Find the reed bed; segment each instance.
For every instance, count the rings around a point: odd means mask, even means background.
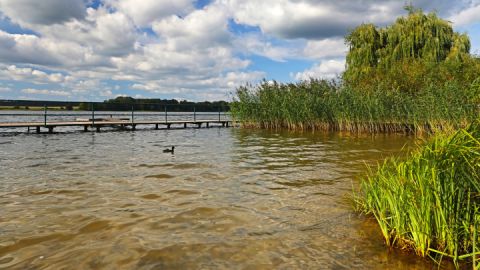
[[[362,182],[360,190],[356,197],[358,209],[367,214],[374,216],[378,223],[388,246],[394,246],[413,250],[420,256],[428,256],[438,262],[447,257],[453,260],[457,267],[462,263],[471,264],[473,269],[480,269],[480,122],[476,121],[469,128],[460,130],[451,135],[440,134],[435,136],[417,150],[411,153],[405,161],[400,161],[397,157],[386,160],[374,173],[371,169],[369,174]]]
[[[283,128],[295,130],[317,130],[382,133],[383,132],[413,132],[418,133],[442,130],[452,130],[464,127],[478,116],[479,112],[480,80],[475,81],[469,88],[458,88],[455,82],[445,84],[440,87],[432,86],[413,93],[391,90],[386,91],[380,88],[367,91],[354,90],[335,81],[313,80],[286,84],[265,81],[255,86],[249,85],[238,88],[236,98],[231,106],[232,116],[245,127],[252,127],[272,129]]]

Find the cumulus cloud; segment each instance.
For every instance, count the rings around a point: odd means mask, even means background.
[[[297,80],[307,80],[311,78],[329,79],[333,79],[343,72],[345,68],[345,60],[329,60],[327,61],[323,61],[302,72],[296,73],[294,77]]]
[[[122,13],[112,13],[104,7],[95,8],[87,8],[85,19],[80,21],[76,20],[50,26],[40,25],[30,27],[43,38],[55,42],[69,42],[82,47],[81,51],[87,51],[92,54],[99,56],[121,56],[132,52],[138,37],[136,27],[130,18]]]
[[[105,0],[104,2],[108,5],[129,16],[133,19],[136,24],[140,26],[146,26],[157,20],[174,15],[183,16],[191,12],[194,8],[192,0],[140,0],[142,1],[134,0]]]
[[[376,23],[385,23],[385,20],[391,20],[399,9],[403,4],[403,2],[397,1],[377,1],[373,2],[361,1],[348,1],[344,0],[334,1],[281,0],[273,2],[260,0],[218,0],[229,9],[237,23],[258,26],[265,33],[271,34],[279,37],[292,39],[296,38],[319,39],[335,36],[343,36],[348,30],[365,21],[370,21]]]
[[[51,73],[49,74],[40,70],[29,68],[21,68],[14,65],[12,65],[1,71],[1,73],[6,75],[7,77],[11,79],[20,81],[24,80],[28,81],[32,83],[40,84],[49,83],[59,83],[64,82],[66,78],[63,74],[59,73]]]
[[[27,94],[39,95],[58,96],[63,96],[61,97],[69,96],[70,94],[70,93],[66,91],[57,90],[39,89],[28,88],[24,89],[20,92]]]
[[[337,58],[346,55],[348,49],[343,38],[329,38],[321,40],[312,40],[308,41],[303,51],[303,55],[308,58],[318,59],[327,58]]]
[[[473,23],[480,23],[480,2],[476,5],[470,6],[470,7],[466,9],[459,12],[459,13],[455,14],[449,18],[454,24],[459,26],[466,25]]]
[[[66,40],[59,40],[48,38],[42,38],[35,35],[25,34],[11,34],[0,30],[0,60],[6,63],[20,63],[54,67],[55,66],[68,66],[72,67],[85,66],[101,66],[108,65],[109,60],[99,55],[95,55],[90,48],[82,46],[80,44]]]
[[[298,49],[286,46],[279,46],[275,45],[270,41],[266,38],[259,34],[255,33],[246,34],[236,37],[234,42],[237,50],[242,52],[246,54],[254,54],[262,56],[280,62],[285,62],[287,58],[292,58],[298,55]]]
[[[358,1],[344,0],[279,0],[275,1],[253,0],[217,0],[217,2],[225,5],[237,23],[257,26],[265,33],[288,39],[302,38],[311,39],[320,39],[343,36],[350,30],[362,23],[371,23],[382,25],[392,22],[396,17],[405,13],[403,7],[406,3],[405,1],[391,0],[372,1],[362,0]],[[448,0],[431,1],[427,0],[412,1],[414,6],[429,11],[435,10],[445,15],[460,9],[471,1],[461,0],[454,4]]]
[[[228,23],[226,14],[221,10],[214,6],[200,10],[196,10],[184,17],[180,17],[176,15],[172,15],[168,17],[153,23],[153,29],[158,35],[166,40],[167,46],[171,49],[181,50],[206,48],[214,46],[221,46],[226,45],[230,42],[231,36],[228,30]]]
[[[9,17],[14,22],[23,26],[27,26],[36,24],[49,25],[61,23],[75,19],[82,19],[85,14],[85,5],[83,0],[0,0],[0,10],[4,15]]]

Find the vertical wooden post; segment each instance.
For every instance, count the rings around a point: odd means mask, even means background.
[[[168,121],[167,109],[167,105],[166,104],[164,110],[165,108],[165,123],[169,122]]]
[[[220,123],[221,119],[221,115],[220,108],[219,106],[218,116],[218,120]]]
[[[91,105],[92,121],[92,127],[94,126],[95,122],[95,115],[94,104],[92,101]]]
[[[194,105],[194,122],[196,122],[196,108]]]
[[[47,124],[47,106],[45,103],[44,108],[44,126],[48,125]]]
[[[134,105],[132,105],[131,110],[131,118],[132,128],[134,124]]]

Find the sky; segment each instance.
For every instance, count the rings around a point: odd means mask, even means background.
[[[119,96],[130,96],[138,98],[161,98],[196,101],[231,100],[237,86],[259,83],[263,79],[290,82],[313,78],[336,78],[344,69],[347,48],[343,37],[351,30],[362,23],[372,23],[380,27],[392,23],[398,16],[405,15],[405,1],[395,0],[154,0],[0,0],[0,99],[60,100],[65,101],[101,101]],[[455,30],[467,33],[471,38],[473,54],[480,54],[480,0],[413,0],[412,5],[427,12],[434,11],[452,23]]]

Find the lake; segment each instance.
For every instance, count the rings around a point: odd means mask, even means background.
[[[412,145],[414,138],[400,135],[350,135],[346,134],[255,130],[235,128],[186,129],[89,132],[69,131],[52,134],[0,133],[0,268],[39,269],[275,269],[422,269],[437,268],[431,263],[406,252],[387,250],[375,221],[354,213],[351,198],[352,189],[358,187],[359,177],[366,172],[366,164],[374,164],[391,155],[400,155],[403,145]],[[174,155],[161,152],[172,145],[176,146]]]

